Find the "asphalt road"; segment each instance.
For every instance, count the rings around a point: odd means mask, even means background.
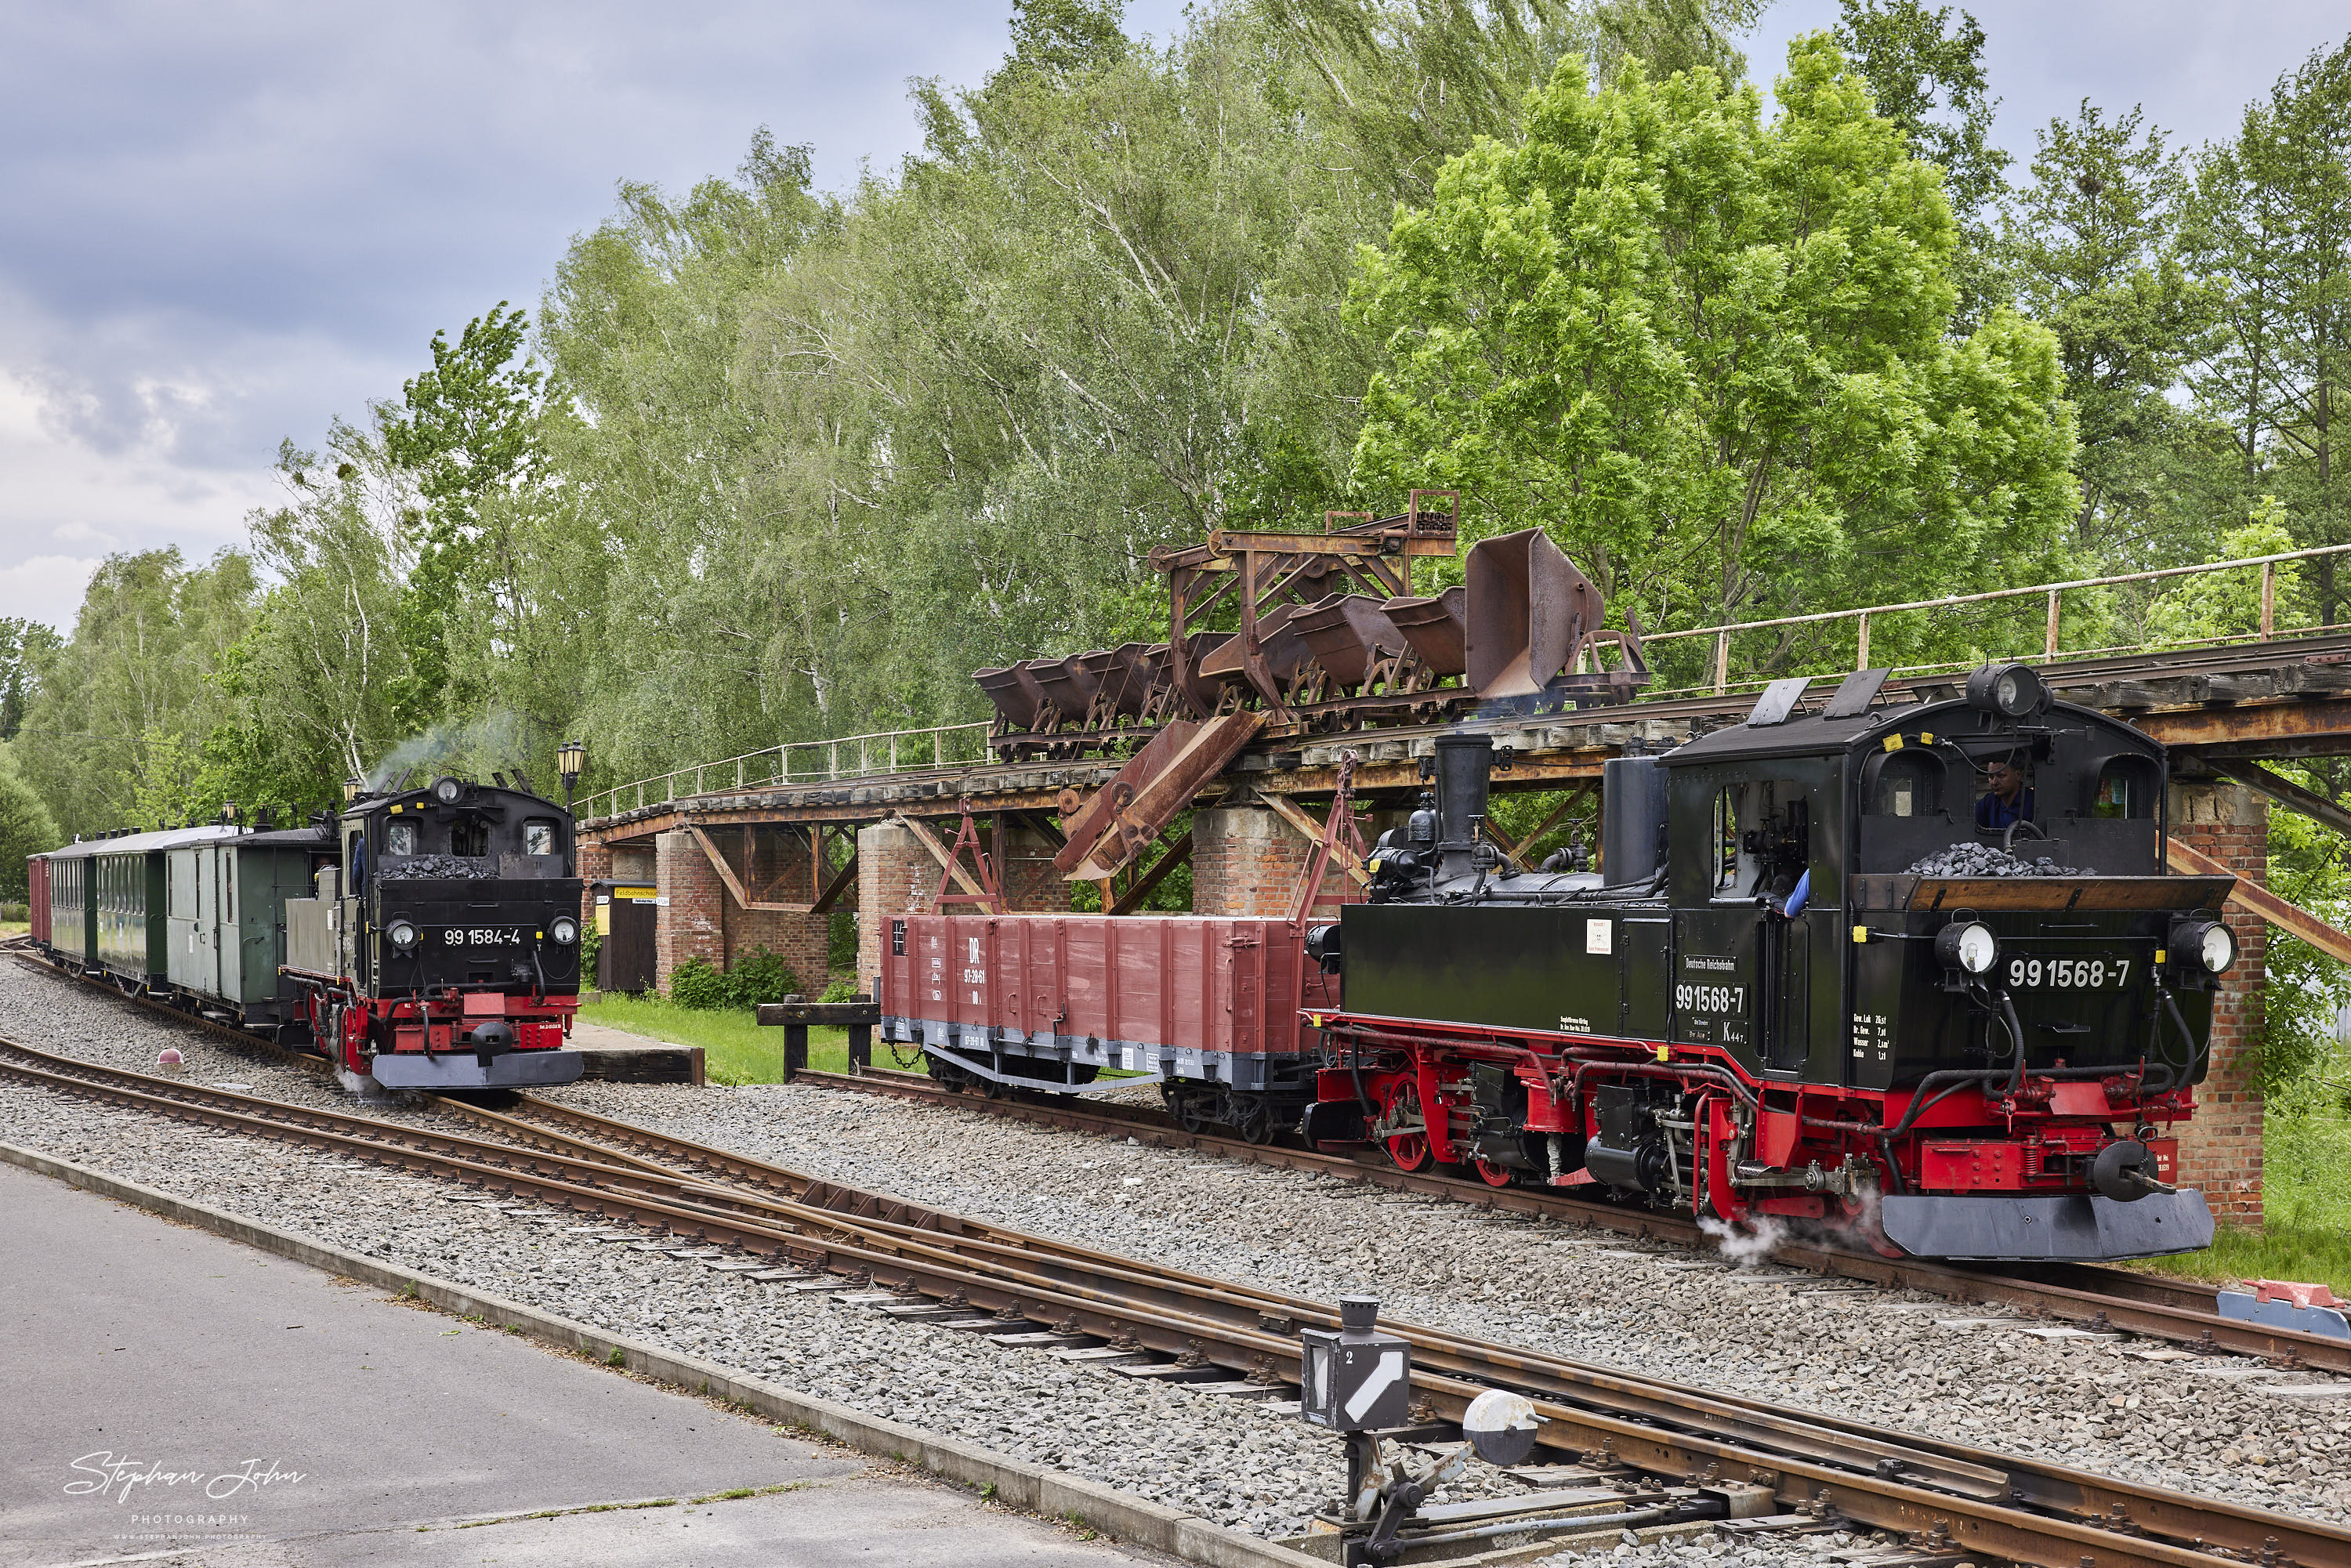
[[[562,1564],[564,1568],[874,1564],[901,1568],[1083,1568],[1166,1560],[1087,1542],[919,1478],[874,1471],[862,1456],[820,1448],[701,1402],[384,1295],[18,1169],[0,1168],[0,1568],[126,1559],[228,1568],[361,1564]],[[717,1500],[720,1491],[770,1488],[760,1496]]]

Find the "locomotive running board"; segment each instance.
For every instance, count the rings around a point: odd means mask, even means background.
[[[384,1088],[433,1090],[555,1086],[580,1080],[587,1065],[583,1054],[568,1049],[506,1052],[494,1056],[486,1071],[471,1051],[432,1054],[422,1052],[379,1053],[371,1062],[371,1075]]]
[[[1922,1195],[1888,1196],[1883,1198],[1880,1219],[1887,1239],[1914,1255],[1967,1261],[2102,1261],[2191,1251],[2210,1247],[2215,1223],[2201,1191],[2184,1189],[2170,1194],[2153,1194],[2126,1204],[2103,1196],[2085,1194],[2011,1197]]]

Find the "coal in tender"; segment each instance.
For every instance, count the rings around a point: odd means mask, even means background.
[[[496,862],[489,858],[435,854],[386,859],[376,873],[379,881],[389,882],[417,880],[490,880],[497,878]]]
[[[1990,845],[1958,842],[1917,861],[1905,874],[1940,878],[2061,877],[2092,874],[2078,868],[2057,864],[2053,858],[2045,856],[2028,860]]]

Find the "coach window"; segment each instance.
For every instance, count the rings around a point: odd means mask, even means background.
[[[555,840],[555,823],[547,820],[528,820],[523,825],[523,853],[536,856],[551,855],[557,852]]]
[[[385,837],[385,851],[387,855],[412,856],[416,853],[416,824],[407,821],[394,821],[388,825]]]

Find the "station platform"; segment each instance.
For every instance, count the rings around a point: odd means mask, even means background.
[[[0,1401],[8,1439],[0,1448],[0,1566],[126,1562],[223,1568],[482,1563],[601,1568],[884,1565],[888,1568],[1090,1568],[1170,1560],[1074,1537],[1035,1519],[988,1509],[967,1492],[872,1467],[862,1457],[811,1444],[711,1406],[181,1225],[0,1164]]]
[[[575,1019],[569,1043],[585,1058],[584,1079],[615,1082],[702,1084],[705,1081],[705,1053],[703,1048],[676,1045],[598,1023]]]

